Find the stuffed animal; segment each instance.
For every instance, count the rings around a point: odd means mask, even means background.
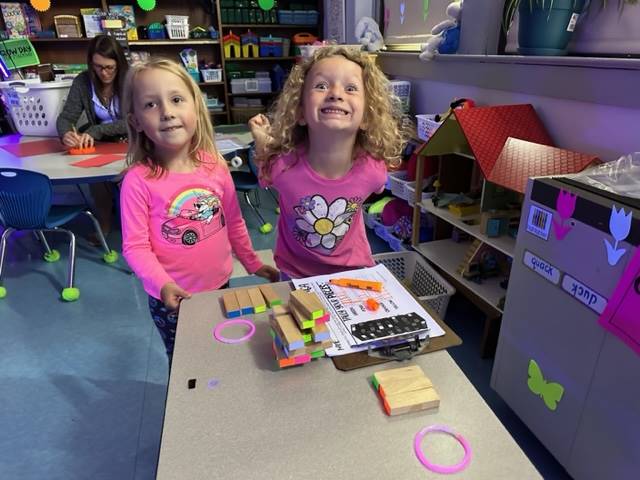
[[[384,47],[383,37],[376,21],[369,17],[364,16],[357,23],[355,30],[355,36],[368,52],[375,52]]]
[[[424,61],[428,61],[434,58],[437,53],[444,54],[451,54],[456,52],[459,46],[460,30],[460,25],[462,16],[463,0],[455,1],[449,4],[446,10],[447,14],[450,18],[435,25],[431,31],[432,36],[426,43],[421,45],[421,51],[419,58]]]

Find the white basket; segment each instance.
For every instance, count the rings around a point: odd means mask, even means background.
[[[7,110],[10,114],[15,127],[20,134],[24,135],[58,137],[56,121],[65,103],[72,82],[72,80],[53,82],[37,82],[14,81],[0,82],[0,91]]]
[[[415,251],[403,251],[405,252],[387,253],[374,255],[374,261],[378,264],[382,264],[417,297],[419,301],[425,303],[435,311],[442,320],[445,316],[450,297],[455,294],[455,289],[445,280]]]
[[[166,28],[169,39],[176,40],[185,39],[189,39],[189,24],[179,23],[167,23]]]
[[[401,110],[405,113],[409,113],[410,97],[410,92],[411,84],[409,81],[399,80],[391,80],[389,83],[389,87],[394,96],[398,98],[401,106]]]
[[[417,130],[418,136],[421,140],[426,141],[431,137],[440,126],[443,123],[434,121],[435,115],[427,115],[423,114],[421,115],[416,115],[417,123]]]
[[[181,24],[188,25],[189,23],[189,16],[177,15],[165,15],[165,20],[167,24]]]
[[[405,169],[400,171],[392,172],[388,174],[388,186],[394,196],[403,199],[412,205],[414,204],[415,192],[415,181],[408,180],[408,173]],[[428,179],[423,179],[422,188],[427,185]]]
[[[207,83],[222,82],[222,69],[201,69],[200,71],[202,75],[203,82]]]

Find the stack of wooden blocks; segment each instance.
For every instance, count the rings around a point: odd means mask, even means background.
[[[315,294],[300,290],[296,290],[290,293],[290,302],[288,306],[274,306],[270,321],[270,332],[273,339],[273,348],[278,366],[282,368],[308,363],[315,358],[324,357],[326,348],[332,345],[329,330],[325,323],[329,320],[329,315],[324,309],[323,305]]]
[[[383,402],[385,412],[391,416],[438,407],[440,399],[430,380],[425,375],[421,368],[417,364],[407,367],[385,370],[374,373],[372,377],[372,382]]]
[[[227,318],[237,317],[243,314],[261,313],[267,311],[267,306],[270,308],[282,304],[282,300],[277,295],[270,285],[259,285],[261,286],[245,289],[238,289],[224,294],[222,298],[226,313]]]

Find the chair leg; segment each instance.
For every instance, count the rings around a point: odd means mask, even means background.
[[[254,188],[255,204],[258,209],[261,205],[260,202],[260,198],[259,191],[260,193],[260,188]]]
[[[6,250],[7,243],[10,236],[16,229],[11,228],[7,228],[3,233],[0,242],[0,299],[6,295],[6,291],[2,285],[2,278],[4,269],[4,265]]]
[[[102,248],[104,252],[103,257],[103,261],[110,264],[116,262],[118,258],[118,255],[116,251],[110,249],[106,242],[106,240],[103,233],[98,220],[90,210],[85,210],[83,213],[88,216],[91,220]]]
[[[45,252],[43,256],[44,260],[51,263],[56,262],[60,259],[60,255],[58,251],[54,249],[51,249],[42,230],[39,230],[34,232],[44,248]]]
[[[249,194],[249,191],[244,191],[244,196],[247,203],[256,214],[259,218],[261,222],[263,225],[267,223],[262,216],[256,207],[251,201]]]
[[[58,231],[64,231],[69,237],[69,257],[68,272],[67,287],[62,290],[62,296],[63,300],[70,302],[78,299],[80,294],[79,289],[74,287],[75,265],[75,261],[76,241],[75,236],[72,231],[62,229]]]
[[[278,198],[276,196],[273,192],[269,187],[265,187],[265,190],[270,194],[273,199],[276,206],[276,208],[279,204]]]

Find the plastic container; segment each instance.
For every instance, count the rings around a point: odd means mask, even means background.
[[[278,20],[280,24],[295,24],[295,20],[294,11],[288,10],[279,10],[278,13]]]
[[[414,205],[415,191],[415,181],[408,180],[408,172],[405,170],[388,173],[388,187],[394,196],[405,200],[410,204]],[[423,188],[427,183],[428,179],[423,179]]]
[[[390,88],[393,94],[399,99],[401,104],[401,108],[404,113],[409,113],[410,97],[410,90],[411,84],[409,81],[399,80],[391,80],[390,83]]]
[[[169,39],[189,39],[189,16],[171,15],[165,15],[166,23],[166,28]]]
[[[440,126],[443,122],[436,122],[434,119],[436,115],[423,114],[419,115],[416,115],[417,123],[417,133],[419,138],[424,141],[428,141],[429,139],[435,132]]]
[[[410,205],[414,205],[415,193],[415,182],[405,185],[405,187],[407,194],[407,200]],[[421,198],[420,202],[425,201],[433,197],[436,191],[432,192],[422,192]]]
[[[252,93],[267,93],[271,92],[271,82],[270,78],[260,78],[246,79],[240,78],[242,79],[235,79],[231,80],[231,91],[233,94]]]
[[[200,71],[202,75],[203,82],[207,83],[222,82],[222,69],[201,69]]]
[[[378,254],[373,257],[376,264],[382,264],[417,297],[419,301],[426,304],[437,313],[440,319],[444,319],[450,298],[455,294],[455,289],[434,270],[419,253],[412,251]]]
[[[59,114],[62,110],[68,94],[72,80],[49,82],[42,82],[36,81],[12,81],[0,82],[0,91],[8,113],[10,114],[16,130],[23,135],[57,137],[56,121]]]

